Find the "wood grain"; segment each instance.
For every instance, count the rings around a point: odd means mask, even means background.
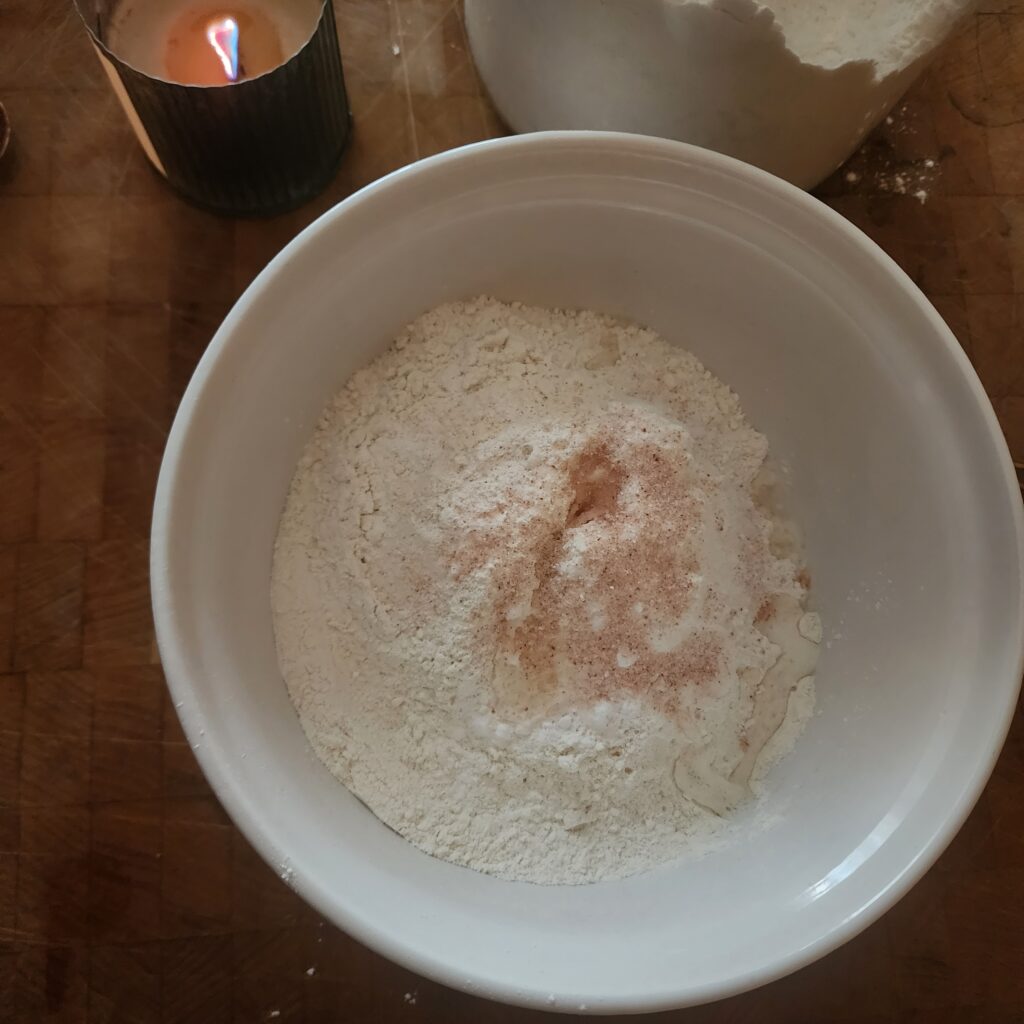
[[[353,190],[419,157],[503,132],[469,58],[459,3],[448,0],[335,0],[356,131],[344,164],[326,193],[303,209],[272,220],[233,222],[190,209],[164,189],[136,147],[68,3],[63,0],[8,0],[0,17],[0,93],[14,125],[15,142],[0,166],[0,1020],[1,1024],[153,1022],[517,1022],[547,1018],[459,995],[390,964],[323,922],[264,865],[226,818],[206,784],[172,712],[154,647],[146,572],[149,515],[163,441],[187,380],[222,316],[264,263],[304,225]],[[882,244],[930,297],[973,359],[1018,459],[1024,463],[1024,6],[1017,0],[988,0],[864,147],[819,189],[820,197]],[[1024,1022],[1024,714],[1018,712],[1006,748],[978,808],[934,870],[885,918],[830,957],[756,993],[664,1018],[685,1023]]]

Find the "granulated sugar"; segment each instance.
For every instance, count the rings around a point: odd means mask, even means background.
[[[295,475],[275,550],[272,598],[279,657],[286,682],[312,746],[334,774],[391,827],[430,854],[503,877],[551,883],[576,883],[626,875],[709,846],[730,812],[749,798],[760,773],[790,748],[811,711],[820,622],[803,608],[807,578],[762,502],[767,441],[746,423],[735,396],[688,354],[646,330],[593,313],[540,310],[483,299],[438,308],[408,326],[387,353],[355,376],[327,409]]]

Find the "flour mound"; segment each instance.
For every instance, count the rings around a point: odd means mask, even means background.
[[[803,62],[828,69],[835,69],[852,62],[863,61],[874,64],[879,78],[896,73],[912,64],[940,43],[969,7],[964,0],[852,0],[675,0],[682,6],[694,2],[720,11],[735,18],[752,19],[755,12],[770,14],[783,34],[787,48]]]
[[[503,878],[574,884],[627,875],[710,846],[728,814],[758,787],[760,754],[773,763],[786,753],[810,714],[820,624],[803,607],[806,580],[758,493],[765,485],[766,440],[746,423],[735,396],[691,355],[644,329],[596,313],[547,311],[482,298],[437,308],[409,325],[385,354],[354,376],[326,410],[296,472],[274,551],[272,600],[279,659],[286,683],[313,748],[335,775],[386,823],[426,852]]]

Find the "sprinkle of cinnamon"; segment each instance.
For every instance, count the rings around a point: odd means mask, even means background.
[[[583,450],[569,465],[568,474],[573,497],[566,519],[566,529],[577,528],[599,518],[611,516],[617,509],[616,503],[626,474],[623,468],[614,461],[609,452],[607,443],[599,442]]]
[[[722,653],[720,639],[698,624],[659,646],[654,638],[681,623],[693,600],[693,576],[698,570],[691,533],[700,526],[702,498],[684,462],[669,458],[657,444],[643,441],[622,452],[609,432],[565,456],[555,515],[530,522],[496,554],[492,535],[489,557],[495,558],[493,616],[482,627],[481,643],[497,650],[496,701],[502,711],[549,710],[554,704],[576,706],[631,693],[670,714],[678,713],[681,689],[706,685],[718,676]],[[477,562],[484,537],[469,537],[458,570]],[[572,573],[565,571],[570,555],[580,563]],[[572,543],[579,531],[583,544]]]

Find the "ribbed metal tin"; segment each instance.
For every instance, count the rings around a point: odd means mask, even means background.
[[[204,208],[234,216],[268,215],[291,209],[320,192],[334,176],[350,134],[350,118],[332,0],[324,1],[315,31],[307,43],[283,65],[258,77],[225,86],[193,86],[164,81],[135,69],[110,50],[103,36],[111,0],[75,0],[76,5],[138,138],[154,166],[183,197]]]

